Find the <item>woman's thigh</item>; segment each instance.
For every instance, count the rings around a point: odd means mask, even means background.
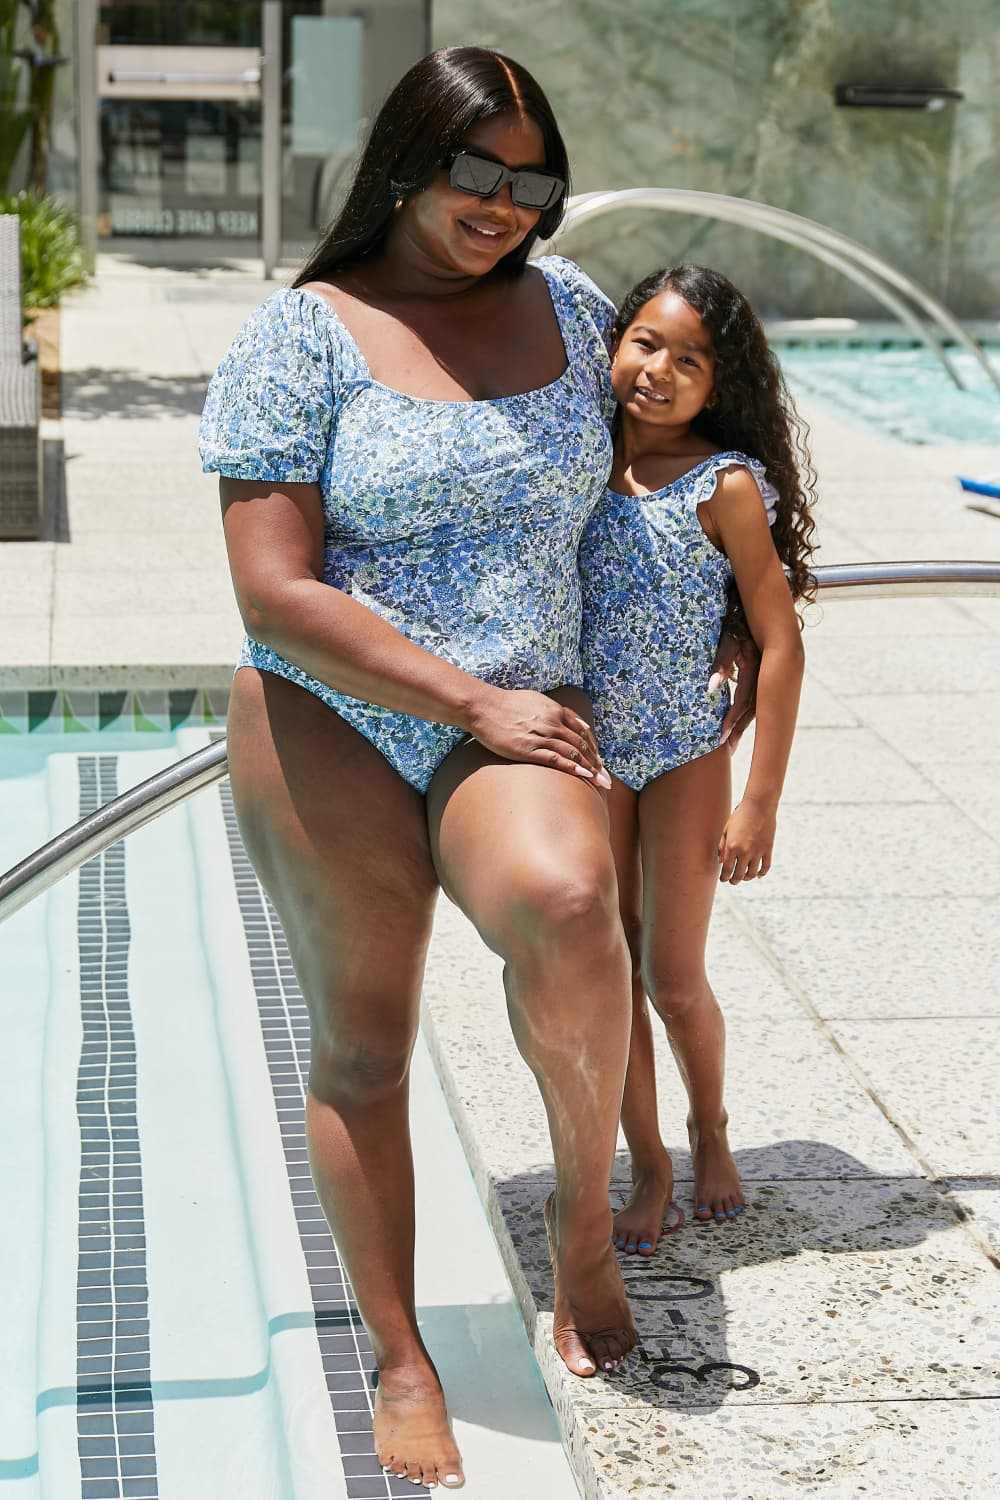
[[[726,746],[661,776],[644,788],[639,797],[639,827],[643,885],[643,968],[648,992],[655,998],[658,991],[697,981],[703,975],[705,947],[720,870],[717,852],[722,830],[731,809],[731,756]]]
[[[370,1046],[388,1053],[407,1051],[415,1032],[419,993],[437,888],[429,847],[424,799],[394,772],[378,751],[314,695],[276,675],[244,667],[236,674],[231,695],[228,732],[230,775],[240,829],[256,871],[278,911],[313,1019],[314,1039],[348,1047]]]
[[[617,923],[617,895],[605,798],[592,784],[555,770],[502,760],[472,741],[454,751],[438,772],[428,792],[427,803],[432,853],[440,882],[447,894],[475,923],[486,943],[507,959],[522,940],[531,946],[555,925],[585,924],[589,916],[613,914]],[[589,705],[581,693],[562,688],[551,695],[589,717]]]

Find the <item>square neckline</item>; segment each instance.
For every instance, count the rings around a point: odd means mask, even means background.
[[[543,395],[556,389],[571,375],[573,362],[570,353],[570,341],[547,271],[543,266],[536,265],[543,277],[563,347],[565,367],[557,377],[544,385],[521,392],[486,398],[449,399],[417,396],[400,390],[376,379],[357,340],[332,302],[320,293],[305,287],[287,287],[285,291],[306,294],[322,305],[330,319],[350,346],[363,370],[366,381],[373,387],[407,402],[443,407],[484,406],[524,400],[530,397]]]
[[[613,489],[609,484],[607,488],[608,493],[618,498],[642,502],[658,498],[667,494],[675,487],[707,464],[731,451],[719,449],[717,453],[707,456],[693,465],[668,484],[654,491],[641,495],[630,494]],[[740,464],[740,460],[732,460],[733,466]]]

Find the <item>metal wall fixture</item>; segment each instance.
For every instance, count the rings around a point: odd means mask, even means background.
[[[91,858],[194,793],[226,776],[228,768],[226,740],[222,739],[172,765],[107,804],[57,836],[0,876],[0,923]],[[1000,562],[959,561],[949,562],[926,561],[831,565],[815,569],[818,589],[824,600],[926,596],[1000,597]]]
[[[839,83],[834,88],[835,103],[840,107],[914,109],[936,112],[944,109],[949,102],[960,102],[965,96],[959,89],[937,86]]]
[[[944,338],[954,342],[974,359],[999,395],[1000,377],[983,351],[953,315],[924,288],[871,251],[842,234],[805,217],[757,201],[687,189],[638,188],[593,192],[570,199],[564,220],[553,238],[535,252],[541,254],[555,248],[575,229],[605,215],[627,209],[645,209],[684,214],[735,223],[797,247],[847,276],[887,309],[933,351],[957,389],[968,389],[944,347]]]

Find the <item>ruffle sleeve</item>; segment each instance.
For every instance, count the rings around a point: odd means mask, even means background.
[[[199,431],[199,451],[203,470],[234,478],[292,482],[317,482],[323,472],[337,404],[339,382],[338,327],[315,294],[283,288],[257,307],[238,332],[210,382]]]
[[[699,470],[696,482],[690,492],[689,500],[693,507],[711,499],[715,491],[719,475],[727,469],[738,467],[746,468],[756,483],[766,510],[769,526],[775,523],[778,492],[766,477],[764,466],[756,458],[738,451],[724,451],[715,455]]]

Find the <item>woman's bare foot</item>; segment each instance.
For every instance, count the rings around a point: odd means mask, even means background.
[[[664,1154],[661,1161],[649,1168],[638,1168],[633,1163],[633,1188],[627,1204],[614,1215],[612,1241],[616,1248],[648,1258],[654,1254],[661,1236],[674,1233],[684,1225],[684,1213],[673,1199],[673,1170],[669,1155]]]
[[[464,1486],[464,1475],[460,1455],[453,1436],[442,1389],[432,1365],[422,1367],[386,1368],[380,1369],[374,1404],[374,1440],[379,1463],[395,1476],[433,1487],[440,1484],[448,1489]]]
[[[715,1126],[698,1125],[689,1120],[688,1129],[694,1176],[694,1217],[703,1222],[732,1220],[744,1212],[746,1205],[739,1173],[729,1147],[727,1136],[727,1119]]]
[[[611,1373],[635,1346],[638,1338],[617,1261],[608,1237],[578,1249],[561,1240],[554,1193],[545,1201],[544,1216],[554,1280],[553,1342],[570,1372],[582,1377],[591,1377],[599,1370]]]

